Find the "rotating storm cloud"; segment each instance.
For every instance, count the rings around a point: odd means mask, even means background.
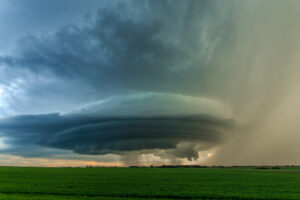
[[[25,148],[32,146],[47,147],[62,149],[71,150],[79,154],[85,154],[98,155],[111,153],[120,154],[133,151],[150,150],[158,150],[177,149],[183,143],[187,143],[190,145],[184,151],[177,155],[175,150],[171,156],[187,158],[188,160],[198,159],[198,150],[204,150],[212,147],[219,143],[224,139],[226,131],[230,130],[233,126],[233,121],[229,117],[228,109],[218,102],[210,100],[180,95],[159,93],[148,93],[145,94],[122,96],[111,98],[97,102],[91,103],[78,109],[62,114],[56,113],[52,114],[34,115],[26,115],[6,118],[0,122],[1,130],[5,133],[4,135],[11,146],[11,151],[15,154],[24,155],[23,149],[13,149],[21,145]],[[35,154],[36,149],[32,149],[32,155]],[[30,152],[26,152],[27,156],[30,156]]]
[[[300,139],[297,119],[300,113],[297,105],[300,98],[298,94],[300,69],[298,56],[300,45],[298,36],[300,31],[300,5],[298,1],[234,1],[205,0],[169,1],[78,1],[38,1],[30,0],[25,3],[14,1],[4,1],[0,3],[1,38],[0,61],[0,115],[1,155],[29,158],[88,160],[131,164],[173,163],[225,164],[294,164],[299,162],[298,156],[300,149],[296,141]],[[140,161],[147,156],[147,163]],[[46,7],[50,11],[45,14]]]

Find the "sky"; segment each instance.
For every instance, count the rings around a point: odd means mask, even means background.
[[[226,1],[218,0],[127,0],[102,1],[94,0],[2,0],[0,4],[0,165],[29,166],[83,166],[87,165],[110,166],[177,164],[224,165],[275,165],[300,164],[299,154],[300,128],[298,121],[300,115],[299,60],[300,46],[300,2],[296,0],[256,0],[248,1],[230,0]]]

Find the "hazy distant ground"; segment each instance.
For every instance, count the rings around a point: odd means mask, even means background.
[[[138,199],[166,199],[164,200],[173,199],[300,199],[300,168],[263,169],[245,168],[224,169],[220,168],[189,169],[181,168],[76,168],[30,168],[0,167],[0,199],[23,200],[23,199],[42,200],[59,200],[68,199],[73,200],[102,199],[106,200],[119,199],[129,200]]]

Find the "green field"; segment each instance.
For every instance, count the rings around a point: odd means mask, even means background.
[[[23,200],[23,199],[42,200],[61,200],[66,199],[75,200],[97,200],[102,199],[106,200],[119,199],[127,200],[148,199],[162,199],[166,200],[171,199],[300,199],[300,169],[294,168],[290,168],[271,170],[248,168],[202,168],[204,169],[170,168],[36,168],[0,167],[0,199]]]

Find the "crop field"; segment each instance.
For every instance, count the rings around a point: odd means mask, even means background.
[[[109,200],[116,199],[123,200],[162,199],[166,200],[173,199],[268,199],[300,199],[300,168],[266,169],[244,168],[137,168],[36,168],[14,167],[0,167],[0,199],[19,200],[62,200],[66,199],[75,200]]]

